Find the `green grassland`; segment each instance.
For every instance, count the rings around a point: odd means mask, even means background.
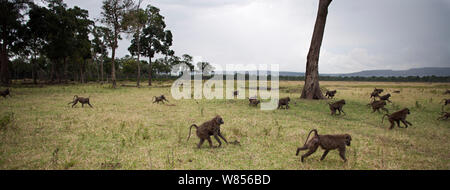
[[[144,86],[140,88],[120,86],[116,89],[111,89],[109,84],[101,84],[34,86],[13,85],[11,89],[12,97],[0,98],[0,169],[186,169],[229,169],[233,170],[248,169],[302,170],[309,169],[450,169],[450,121],[436,121],[441,111],[441,100],[450,96],[442,94],[446,89],[450,89],[450,83],[329,82],[320,82],[323,89],[337,89],[336,99],[345,99],[347,103],[344,107],[346,116],[331,116],[327,103],[331,100],[303,100],[299,98],[303,82],[284,81],[280,83],[280,97],[291,96],[290,110],[263,111],[258,108],[248,106],[248,100],[244,99],[196,100],[192,99],[176,100],[170,96],[170,82],[155,83],[153,87]],[[331,151],[324,161],[318,161],[324,150],[319,150],[302,163],[295,153],[297,147],[303,144],[309,131],[315,128],[322,134],[338,134],[347,133],[352,135],[352,145],[346,149],[348,162],[344,163],[340,158],[337,151]],[[369,97],[374,87],[385,89],[385,93],[400,89],[401,94],[392,94],[391,100],[395,103],[386,105],[391,112],[407,107],[412,111],[407,119],[414,125],[406,129],[396,128],[388,131],[389,122],[381,123],[382,113],[373,113],[367,105],[370,101]],[[199,139],[194,135],[187,141],[189,126],[194,123],[199,124],[212,118],[217,114],[223,117],[225,123],[220,129],[229,142],[238,140],[242,146],[223,144],[221,148],[211,149],[206,142],[200,150],[195,147]],[[90,97],[93,108],[79,104],[72,108],[67,103],[71,101],[74,95]],[[164,94],[170,101],[168,105],[152,104],[152,97]]]

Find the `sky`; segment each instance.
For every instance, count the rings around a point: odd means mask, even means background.
[[[188,54],[194,56],[196,60],[209,61],[212,65],[224,67],[228,64],[279,64],[280,71],[305,72],[306,64],[306,58],[309,48],[316,18],[319,0],[144,0],[141,7],[146,7],[149,3],[161,9],[161,14],[165,17],[166,29],[173,31],[173,49],[177,56]],[[400,70],[423,67],[450,67],[450,0],[334,0],[330,5],[319,60],[319,73],[347,73],[365,70],[380,70],[385,69]],[[69,7],[77,6],[88,10],[91,19],[99,19],[103,0],[64,0]],[[122,57],[130,53],[126,50],[130,44],[131,37],[122,34],[123,40],[119,42],[117,56]]]

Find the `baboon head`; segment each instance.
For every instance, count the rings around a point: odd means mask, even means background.
[[[224,124],[224,122],[221,116],[217,115],[214,119],[216,123],[220,124]]]
[[[352,139],[350,135],[349,134],[345,134],[345,142],[347,146],[350,146],[351,145],[351,141]]]
[[[407,114],[410,114],[410,110],[407,108],[405,108],[405,112],[407,112]]]
[[[289,103],[290,101],[290,97],[287,97],[286,99]]]

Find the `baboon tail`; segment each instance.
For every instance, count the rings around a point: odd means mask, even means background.
[[[310,131],[308,135],[306,140],[305,141],[304,145],[306,145],[307,142],[309,138],[311,133],[314,132],[315,132],[315,136],[319,137],[318,136],[318,133],[316,129],[314,129]]]
[[[190,127],[189,134],[187,141],[189,140],[191,134],[191,130],[193,126],[194,127],[198,130],[198,126],[196,124],[192,124]]]
[[[386,114],[384,116],[383,114],[382,121],[383,124],[384,120],[385,116],[386,116],[390,117],[388,116],[390,115]]]

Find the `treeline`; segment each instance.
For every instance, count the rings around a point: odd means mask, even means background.
[[[436,76],[432,75],[434,76],[425,76],[421,77],[417,76],[397,77],[393,76],[389,77],[377,77],[375,76],[369,77],[349,76],[351,77],[341,76],[319,76],[319,80],[322,81],[362,81],[383,82],[450,82],[450,76]],[[282,80],[300,81],[304,81],[305,80],[304,76],[280,76],[279,79]]]
[[[139,81],[147,77],[149,86],[153,78],[167,75],[175,64],[185,63],[191,71],[195,70],[194,63],[199,68],[212,68],[208,62],[193,63],[193,57],[187,54],[178,57],[171,48],[173,41],[173,36],[170,30],[166,29],[164,18],[160,13],[160,9],[149,4],[145,8],[141,8],[141,0],[103,0],[101,17],[90,20],[88,11],[77,6],[70,8],[61,0],[41,0],[45,5],[41,6],[30,0],[0,0],[0,81],[2,85],[10,85],[12,79],[18,79],[31,78],[35,84],[42,82],[49,83],[62,83],[70,81],[77,81],[83,83],[90,81],[110,81],[115,88],[117,78],[121,79],[134,78],[139,86]],[[118,41],[124,37],[131,37],[131,45],[127,48],[131,56],[116,58],[116,52]],[[147,58],[147,61],[141,60],[141,56]]]

